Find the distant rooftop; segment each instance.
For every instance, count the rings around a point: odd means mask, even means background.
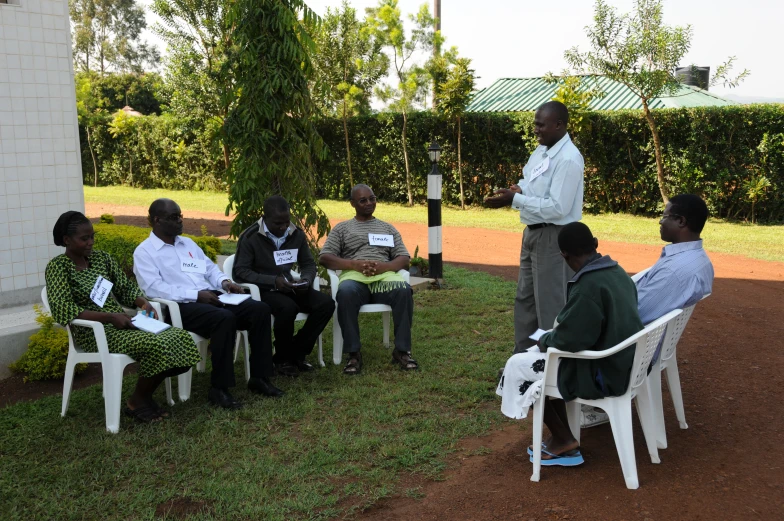
[[[542,76],[531,78],[502,78],[486,88],[478,92],[467,108],[468,112],[511,112],[534,111],[542,104],[552,99],[558,87],[555,83],[547,83]],[[592,100],[590,109],[598,110],[643,109],[639,98],[625,85],[603,76],[582,75],[581,89],[589,89],[595,86],[605,93],[604,97]],[[737,105],[736,103],[696,87],[681,85],[674,95],[653,99],[649,104],[649,108],[670,108]]]

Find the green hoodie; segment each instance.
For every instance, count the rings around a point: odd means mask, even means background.
[[[603,351],[614,346],[643,329],[638,312],[636,287],[624,269],[608,256],[597,254],[567,283],[567,301],[557,318],[558,325],[550,332],[543,335],[540,340],[541,346],[552,347],[571,352],[587,350]],[[576,398],[591,399],[600,399],[607,396],[618,396],[624,394],[628,388],[635,351],[633,345],[611,356],[596,360],[572,359],[561,359],[558,374],[558,389],[566,402]]]

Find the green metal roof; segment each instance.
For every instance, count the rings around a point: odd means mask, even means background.
[[[466,109],[470,112],[509,112],[534,111],[542,104],[552,99],[558,87],[558,84],[549,84],[541,77],[533,78],[501,78],[490,86],[479,91]],[[606,77],[586,75],[582,77],[581,90],[597,87],[605,93],[604,97],[592,100],[590,108],[596,110],[642,109],[642,102],[627,86]],[[732,101],[724,99],[706,91],[692,86],[682,85],[674,95],[653,99],[649,104],[650,108],[669,108],[736,105]]]

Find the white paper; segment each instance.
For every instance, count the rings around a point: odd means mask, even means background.
[[[549,332],[541,329],[537,329],[533,334],[528,337],[533,340],[538,342],[541,337],[543,334]]]
[[[546,171],[549,166],[549,156],[545,156],[544,160],[532,170],[529,181],[529,183]]]
[[[189,273],[206,274],[206,259],[185,258],[181,258],[181,270],[184,272]]]
[[[151,318],[140,313],[135,316],[131,319],[134,325],[140,330],[152,333],[157,334],[171,327],[170,325],[162,321]]]
[[[280,266],[281,265],[294,264],[297,260],[297,256],[298,250],[289,249],[287,250],[280,250],[273,252],[276,265]]]
[[[369,233],[369,244],[372,245],[394,247],[394,240],[392,235],[388,234],[375,234]]]
[[[230,305],[237,305],[243,302],[251,296],[248,294],[224,293],[219,295],[219,299],[222,303]]]
[[[99,276],[90,294],[90,299],[101,308],[103,308],[114,284],[101,276]]]

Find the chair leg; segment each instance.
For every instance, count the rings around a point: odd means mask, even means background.
[[[652,398],[649,388],[649,381],[646,379],[638,388],[638,393],[635,399],[635,404],[650,457],[652,463],[656,464],[660,463],[657,446],[657,435],[658,431],[654,415],[655,408],[652,402]]]
[[[662,382],[661,367],[659,362],[657,362],[648,376],[648,380],[653,409],[653,420],[655,425],[656,439],[658,449],[667,449],[667,444],[665,422],[663,411],[662,388]]]
[[[177,382],[178,390],[178,394],[181,402],[187,401],[190,398],[192,382],[193,369],[191,368],[186,372],[178,375],[178,384]]]
[[[581,432],[580,424],[581,410],[581,404],[575,401],[566,403],[567,415],[569,426],[573,436],[579,444]]]
[[[197,364],[197,372],[205,372],[206,368],[206,362],[208,351],[208,345],[209,345],[208,341],[203,341],[198,345],[200,353],[200,360]]]
[[[383,329],[383,339],[385,347],[388,349],[390,348],[390,320],[391,312],[387,311],[382,313]]]
[[[61,416],[65,417],[69,404],[71,391],[76,362],[74,356],[69,356],[67,360],[64,377]]]
[[[606,399],[607,404],[605,411],[609,416],[611,426],[625,481],[627,488],[631,489],[635,489],[639,488],[639,484],[634,450],[632,426],[631,405],[630,400],[620,399]]]
[[[239,332],[235,341],[234,352],[234,363],[236,363],[240,344],[241,338]]]
[[[683,403],[681,386],[679,377],[679,373],[676,359],[674,355],[668,362],[665,370],[667,378],[668,387],[672,398],[675,411],[681,429],[688,429],[688,426],[685,419],[685,412]]]
[[[336,365],[340,365],[342,361],[343,341],[342,334],[342,330],[339,323],[337,315],[337,305],[336,307],[336,311],[333,317],[333,363]]]
[[[116,363],[102,363],[103,375],[103,381],[106,422],[106,428],[108,432],[115,433],[119,432],[123,371],[123,365]]]
[[[322,335],[320,334],[318,338],[318,360],[321,367],[325,367],[325,364],[323,358],[323,348]]]
[[[164,384],[165,386],[166,395],[167,403],[172,407],[175,403],[172,396],[172,392],[171,377],[167,377]]]
[[[533,442],[532,446],[533,456],[533,470],[531,478],[531,481],[540,482],[541,458],[541,451],[543,424],[544,402],[542,402],[548,398],[544,395],[538,400],[536,400],[533,406]]]

